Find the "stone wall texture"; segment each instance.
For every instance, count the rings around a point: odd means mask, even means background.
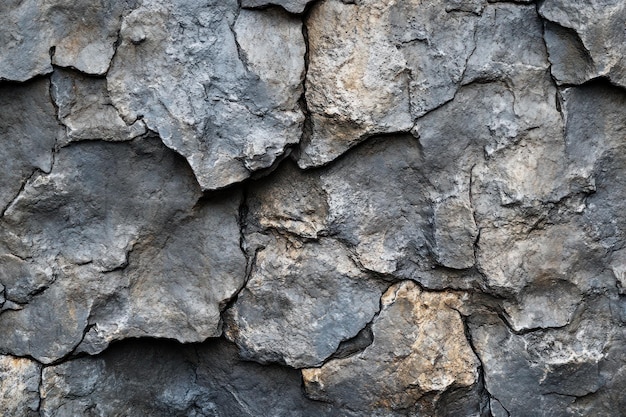
[[[8,417],[185,417],[403,417],[497,417],[626,416],[626,4],[625,0],[4,0],[0,1],[0,415]]]

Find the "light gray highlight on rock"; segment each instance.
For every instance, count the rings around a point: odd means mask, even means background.
[[[446,414],[439,411],[438,398],[448,390],[466,389],[476,383],[478,361],[464,335],[464,327],[459,311],[463,299],[452,293],[423,293],[414,282],[405,281],[388,288],[381,300],[382,310],[372,323],[373,343],[362,351],[343,359],[331,360],[319,368],[302,370],[307,396],[368,415],[382,416],[423,415],[441,416]],[[464,416],[477,415],[480,401],[471,397],[465,407],[460,407],[457,415]]]
[[[129,140],[146,133],[146,127],[142,120],[137,120],[132,125],[127,125],[116,110],[108,96],[105,79],[101,78],[88,77],[76,72],[59,69],[56,69],[51,78],[52,86],[51,90],[58,112],[58,117],[67,129],[67,139],[58,142],[59,146],[66,145],[68,141],[89,140],[95,140],[118,141]]]
[[[300,20],[279,11],[239,11],[236,1],[200,3],[189,0],[170,2],[150,0],[127,16],[122,24],[120,45],[106,80],[113,103],[128,124],[141,118],[151,130],[158,132],[164,143],[187,159],[203,189],[218,189],[243,180],[253,172],[271,166],[287,147],[299,142],[304,118],[298,102],[301,95],[305,48]],[[260,34],[249,28],[256,27],[264,28]]]
[[[40,401],[39,394],[39,390],[41,366],[34,361],[26,358],[18,358],[10,356],[0,355],[0,409],[6,416],[25,417],[31,417],[38,416],[39,405]]]
[[[95,2],[88,0],[7,0],[0,7],[0,80],[24,81],[34,77],[52,72],[52,64],[64,67],[72,67],[89,74],[106,74],[115,51],[114,45],[117,40],[118,33],[122,16],[136,6],[136,0],[106,0]]]
[[[623,23],[626,16],[626,5],[620,0],[575,1],[549,0],[542,3],[538,12],[553,25],[547,25],[547,33],[546,40],[555,77],[562,84],[578,84],[599,77],[606,77],[616,84],[626,87],[626,66],[625,55],[626,35],[623,29]]]
[[[338,243],[329,239],[294,246],[286,239],[277,238],[269,240],[265,248],[258,251],[250,278],[233,307],[228,310],[226,336],[237,344],[243,357],[264,363],[277,362],[298,368],[318,365],[335,352],[342,341],[352,338],[369,322],[378,310],[382,286],[362,272],[350,257],[350,253]]]

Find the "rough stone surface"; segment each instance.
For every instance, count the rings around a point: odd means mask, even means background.
[[[143,342],[124,342],[114,346],[107,352],[97,357],[74,359],[59,365],[47,367],[43,370],[41,415],[47,417],[88,415],[105,416],[115,415],[186,416],[246,416],[253,417],[261,415],[306,417],[305,416],[333,415],[328,406],[306,399],[300,389],[300,379],[297,371],[279,366],[264,366],[239,360],[235,348],[223,341],[209,342],[203,344],[183,346],[167,342],[147,341]]]
[[[107,77],[108,88],[113,102],[127,122],[131,123],[141,118],[151,130],[158,132],[164,143],[184,156],[189,162],[202,188],[207,189],[221,188],[249,177],[251,172],[270,167],[275,160],[284,153],[286,147],[299,141],[304,118],[298,104],[302,89],[305,47],[300,20],[280,12],[239,11],[236,0],[202,3],[189,0],[166,1],[147,0],[125,18],[120,32],[121,42]]]
[[[618,0],[572,1],[548,0],[541,4],[539,11],[546,20],[546,40],[552,65],[552,72],[557,81],[562,84],[580,84],[597,77],[606,77],[616,84],[626,87],[626,62],[624,57],[626,36],[622,26],[626,15],[626,5]]]
[[[18,358],[10,356],[0,355],[0,408],[5,415],[20,417],[26,417],[37,416],[40,404],[39,391],[41,368],[39,364],[32,360],[24,358]]]
[[[97,141],[77,143],[59,150],[51,174],[41,174],[30,180],[2,218],[3,242],[5,246],[3,280],[6,298],[21,305],[0,315],[0,324],[14,330],[0,341],[0,349],[20,355],[29,354],[45,362],[53,361],[72,351],[86,338],[80,349],[95,353],[105,348],[108,341],[119,338],[149,335],[174,338],[183,341],[200,341],[220,334],[220,310],[244,282],[246,260],[239,246],[238,210],[240,201],[237,194],[199,202],[200,192],[186,163],[153,138],[145,137],[132,142],[112,143]]]
[[[243,357],[263,362],[277,361],[298,368],[318,365],[336,351],[340,343],[355,336],[371,320],[378,309],[381,291],[380,285],[366,276],[350,258],[349,252],[334,241],[324,239],[317,243],[305,244],[301,247],[294,247],[287,240],[277,239],[257,252],[255,266],[244,290],[240,293],[237,302],[229,312],[226,335],[240,346]]]
[[[331,402],[368,415],[388,415],[386,410],[392,410],[393,415],[405,415],[409,413],[423,413],[427,415],[437,415],[437,397],[431,395],[451,389],[461,389],[470,387],[478,381],[478,361],[465,337],[464,325],[458,310],[462,301],[457,295],[445,293],[424,293],[413,282],[405,281],[390,288],[381,298],[381,312],[372,324],[373,343],[361,352],[344,359],[331,360],[320,368],[302,370],[306,393],[312,398]],[[479,402],[476,397],[474,404],[469,403],[468,408],[462,415],[474,415],[477,411]]]
[[[379,0],[99,0],[10,0],[0,3],[0,410],[2,416],[258,416],[417,417],[618,416],[626,407],[626,160],[625,3],[613,0]]]
[[[247,8],[251,8],[264,7],[270,5],[278,5],[282,7],[286,10],[293,13],[302,13],[307,5],[307,4],[312,2],[313,0],[250,0],[241,0],[241,6]]]
[[[96,2],[88,0],[7,0],[0,5],[0,80],[24,81],[35,76],[53,72],[52,64],[64,67],[72,67],[89,74],[103,74],[108,71],[114,53],[122,16],[136,6],[137,0],[104,0]]]

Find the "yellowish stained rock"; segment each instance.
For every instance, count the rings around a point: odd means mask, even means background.
[[[372,326],[374,337],[372,345],[354,356],[330,361],[320,368],[304,369],[303,374],[306,392],[311,398],[328,401],[336,401],[355,409],[409,409],[416,406],[425,393],[442,392],[452,388],[471,387],[478,379],[477,367],[479,363],[465,336],[464,326],[459,311],[463,303],[462,296],[447,292],[423,292],[413,281],[404,281],[389,288],[382,298],[382,309]]]

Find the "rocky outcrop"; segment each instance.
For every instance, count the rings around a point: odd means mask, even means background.
[[[612,1],[485,1],[261,0],[223,1],[105,0],[99,2],[54,0],[11,0],[0,5],[0,347],[0,410],[8,416],[425,416],[432,417],[619,416],[625,408],[626,236],[626,108],[623,3]]]

